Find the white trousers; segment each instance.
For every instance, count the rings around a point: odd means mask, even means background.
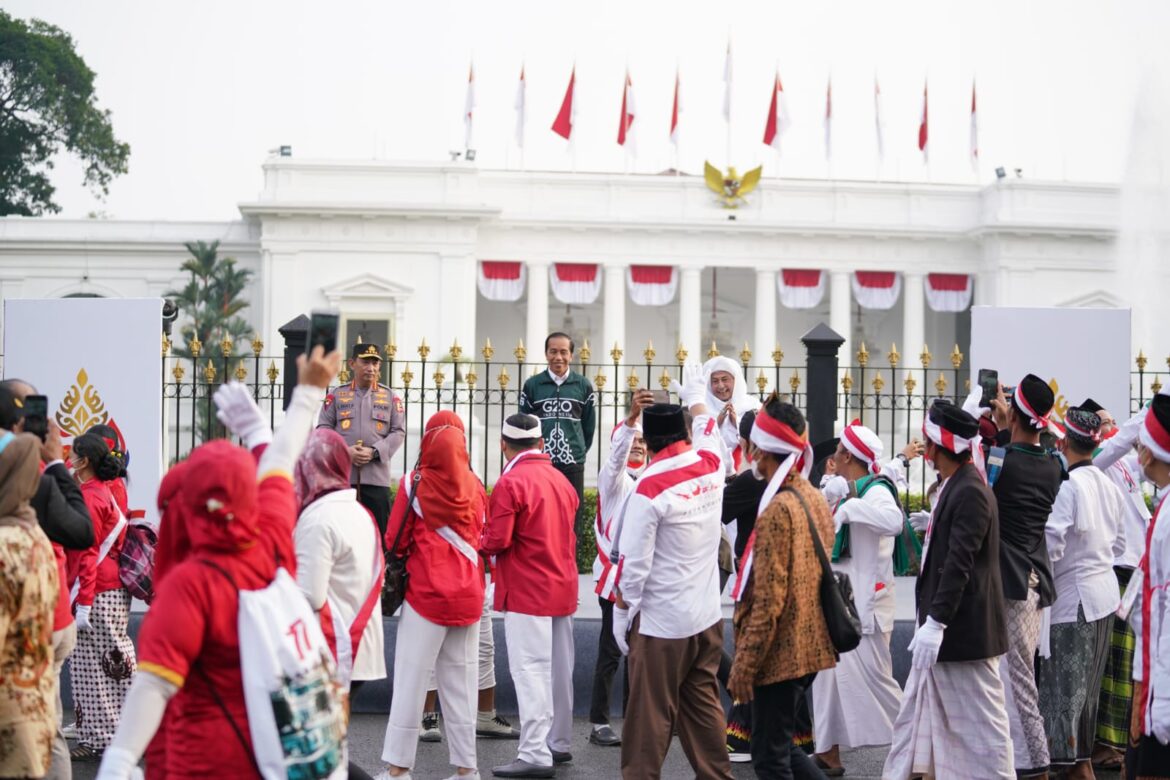
[[[485,600],[480,622],[480,629],[478,645],[478,691],[496,688],[495,667],[494,641],[491,611],[492,600],[489,587]],[[428,679],[428,692],[437,690],[433,672]]]
[[[479,622],[463,627],[449,627],[432,623],[414,611],[408,602],[404,602],[399,622],[396,641],[391,707],[382,756],[384,761],[397,767],[412,768],[415,764],[421,718],[429,679],[434,675],[442,701],[450,761],[455,767],[472,768],[477,767],[475,727],[476,722]]]
[[[511,612],[505,614],[505,634],[510,670],[517,696],[521,728],[518,758],[540,766],[553,766],[551,751],[568,752],[571,746],[573,703],[572,677],[574,660],[574,647],[572,618],[534,616]]]

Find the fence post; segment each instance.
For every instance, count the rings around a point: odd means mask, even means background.
[[[284,340],[283,375],[284,388],[282,409],[286,410],[291,401],[293,389],[295,388],[298,378],[296,361],[298,356],[304,353],[307,341],[310,324],[310,318],[303,313],[277,330]]]
[[[837,382],[838,364],[838,352],[845,339],[823,323],[819,323],[801,338],[807,353],[806,381],[807,416],[809,440],[814,445],[833,437],[838,410]]]

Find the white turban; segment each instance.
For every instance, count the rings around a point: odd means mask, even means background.
[[[742,364],[728,357],[718,356],[707,361],[702,367],[707,389],[707,404],[708,412],[713,415],[718,415],[727,403],[731,404],[735,411],[737,418],[742,416],[745,412],[758,410],[761,406],[758,398],[750,393],[743,373]],[[734,386],[732,396],[729,401],[723,401],[717,398],[711,390],[711,377],[713,373],[720,371],[730,373],[734,379]]]

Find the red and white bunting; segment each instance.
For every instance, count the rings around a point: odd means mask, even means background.
[[[826,286],[825,275],[821,270],[793,269],[783,269],[778,276],[778,288],[780,300],[783,306],[792,309],[809,309],[814,308],[820,304],[823,298]]]
[[[524,293],[526,282],[526,267],[522,262],[499,261],[481,261],[479,265],[478,288],[481,295],[487,300],[503,302],[514,302],[520,299]]]
[[[628,268],[627,279],[631,301],[640,306],[665,306],[673,301],[677,288],[677,272],[674,266],[632,265]]]
[[[925,293],[928,304],[933,311],[940,312],[958,312],[965,311],[971,304],[973,288],[971,276],[966,274],[931,273],[927,275],[927,282],[925,288]]]
[[[567,263],[555,263],[550,274],[550,282],[554,296],[562,303],[574,305],[586,305],[594,303],[597,299],[601,288],[601,275],[597,264]]]
[[[900,295],[902,281],[900,275],[895,272],[859,271],[854,273],[852,280],[852,289],[854,297],[862,308],[872,310],[887,310],[893,308],[896,304]]]

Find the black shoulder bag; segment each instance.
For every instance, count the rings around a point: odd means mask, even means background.
[[[859,645],[862,637],[862,629],[858,611],[855,604],[851,583],[847,575],[832,569],[806,502],[797,490],[788,488],[799,501],[805,513],[810,534],[822,568],[822,577],[819,588],[821,606],[832,644],[838,654],[851,651]]]
[[[406,510],[403,516],[403,520],[397,532],[393,543],[386,554],[386,565],[381,600],[382,615],[389,617],[396,613],[404,602],[408,579],[406,565],[408,556],[395,554],[414,503],[417,487],[421,479],[421,475],[416,464],[413,474]]]

